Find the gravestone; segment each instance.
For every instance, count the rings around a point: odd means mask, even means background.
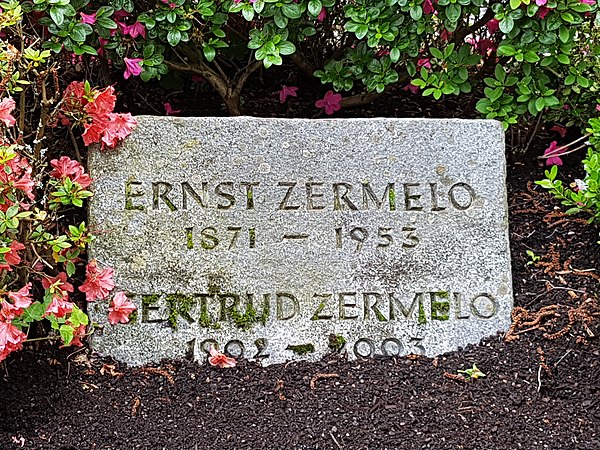
[[[234,357],[277,363],[299,358],[315,360],[332,351],[347,351],[349,358],[416,353],[431,356],[454,350],[509,328],[512,297],[505,176],[504,135],[499,122],[473,120],[362,119],[294,120],[247,118],[188,118],[138,117],[139,125],[116,151],[92,152],[89,163],[95,195],[90,204],[90,222],[98,234],[89,254],[115,270],[116,291],[124,291],[138,309],[129,324],[108,325],[106,301],[91,308],[92,319],[104,327],[92,338],[93,349],[135,366],[169,357],[204,360],[210,344]]]

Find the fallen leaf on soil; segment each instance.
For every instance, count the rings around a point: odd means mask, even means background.
[[[339,378],[339,374],[333,373],[319,373],[317,374],[311,378],[310,382],[310,386],[313,391],[316,387],[316,384],[318,380],[322,379],[331,378]]]
[[[165,370],[161,368],[143,368],[138,370],[134,373],[154,374],[161,375],[165,377],[171,385],[175,383],[173,376],[170,373]]]
[[[103,364],[100,370],[101,375],[103,375],[108,374],[114,377],[118,377],[123,376],[123,373],[116,371],[116,367],[115,365]]]
[[[287,399],[286,398],[283,394],[284,393],[280,392],[284,385],[284,384],[283,380],[278,379],[276,382],[276,384],[274,392],[278,394],[279,399],[283,401]]]
[[[467,383],[468,381],[469,380],[465,377],[461,375],[449,373],[450,372],[444,372],[443,376],[446,378],[456,381],[464,382]]]
[[[131,413],[132,417],[134,417],[137,415],[138,409],[141,403],[141,402],[140,398],[136,396],[136,397],[133,398],[133,403]]]

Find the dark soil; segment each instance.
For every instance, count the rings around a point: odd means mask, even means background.
[[[28,346],[8,359],[2,368],[0,384],[0,449],[371,449],[583,449],[600,450],[600,350],[599,339],[600,248],[598,230],[579,218],[562,214],[554,200],[531,182],[544,174],[532,155],[512,157],[508,170],[512,263],[515,297],[514,325],[507,336],[495,336],[478,345],[433,359],[412,357],[347,362],[343,356],[332,355],[318,363],[297,362],[263,368],[242,360],[234,369],[221,369],[184,362],[164,362],[160,366],[132,369],[92,355],[89,351]],[[134,89],[122,103],[136,112],[155,113],[146,95],[147,108],[137,103]],[[459,376],[457,371],[475,365],[487,376],[471,381]],[[411,104],[416,113],[427,116],[418,103],[388,104],[388,116]],[[579,167],[560,170],[566,182],[573,181]],[[361,116],[386,115],[377,109],[377,114],[362,111]],[[540,259],[534,262],[527,249]]]

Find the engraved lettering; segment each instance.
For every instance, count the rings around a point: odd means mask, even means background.
[[[406,309],[402,302],[394,297],[395,293],[389,293],[389,314],[390,320],[396,319],[396,311],[394,305],[398,306],[399,310],[406,319],[410,319],[418,308],[418,316],[417,314],[418,323],[422,324],[426,323],[426,318],[424,309],[423,304],[423,293],[416,293],[411,304],[409,309]]]
[[[338,294],[339,302],[339,314],[340,320],[347,320],[354,319],[358,318],[358,314],[352,315],[348,315],[347,308],[356,308],[357,305],[356,300],[356,292],[343,292]],[[352,298],[352,302],[348,301],[347,297],[348,298]]]
[[[138,210],[142,211],[146,208],[142,205],[133,205],[133,198],[140,197],[144,195],[143,191],[134,191],[133,186],[141,186],[143,182],[135,181],[132,176],[128,181],[125,182],[125,210]]]
[[[402,355],[404,352],[404,347],[400,341],[396,338],[386,338],[381,345],[381,350],[384,356],[393,357]]]
[[[330,314],[321,314],[322,312],[327,306],[332,297],[332,294],[315,294],[313,295],[313,299],[317,299],[321,298],[322,299],[319,304],[315,312],[311,318],[311,320],[328,320],[334,316]]]
[[[239,295],[231,293],[226,293],[222,294],[218,294],[217,296],[219,303],[219,320],[224,321],[227,319],[228,313],[230,309],[234,309],[239,312],[240,300]]]
[[[373,312],[375,317],[378,321],[383,322],[388,321],[384,315],[379,308],[382,304],[382,294],[374,292],[363,292],[364,312],[364,320],[369,320],[371,311]],[[373,303],[372,299],[376,300]]]
[[[278,208],[280,210],[298,210],[300,207],[300,205],[288,205],[288,201],[289,201],[292,195],[293,190],[297,183],[298,182],[279,182],[277,186],[289,187],[285,195]]]
[[[450,201],[454,208],[462,211],[468,209],[472,204],[476,197],[476,194],[473,188],[469,185],[465,183],[456,183],[449,190],[448,194]],[[462,198],[461,203],[457,200],[455,191],[460,188],[464,193],[460,195]],[[468,198],[467,200],[464,199],[465,193],[467,194]]]
[[[246,189],[246,209],[249,210],[254,209],[254,187],[259,186],[259,182],[240,182],[240,185],[245,187]]]
[[[187,321],[189,325],[196,321],[190,315],[191,308],[197,303],[197,299],[193,297],[180,294],[170,294],[166,296],[166,303],[168,308],[169,316],[168,320],[171,327],[175,329],[178,324],[178,318],[181,317]]]
[[[153,295],[142,295],[142,314],[141,323],[160,323],[166,321],[166,319],[159,318],[151,319],[150,317],[151,311],[156,311],[160,310],[160,307],[154,306],[159,300],[159,296],[155,294]]]
[[[412,233],[417,230],[415,229],[417,228],[409,227],[403,227],[402,230],[403,233],[406,233],[405,239],[406,239],[410,242],[403,242],[402,247],[405,248],[412,248],[416,247],[419,242],[419,238]]]
[[[423,207],[417,204],[413,204],[413,202],[417,203],[421,197],[421,194],[415,194],[411,192],[411,188],[416,188],[420,186],[420,183],[404,183],[403,186],[404,191],[405,209],[408,211],[412,210],[415,211],[419,211],[423,210]]]
[[[437,183],[430,183],[431,197],[432,206],[431,210],[434,211],[441,211],[446,209],[446,207],[438,206],[438,198],[437,187]]]
[[[321,204],[322,205],[315,205],[313,202],[314,199],[321,198],[323,197],[323,192],[318,192],[312,189],[315,187],[319,187],[323,186],[323,182],[306,182],[306,194],[307,210],[321,210],[325,208],[325,206]]]
[[[202,238],[201,243],[202,248],[209,250],[213,249],[219,244],[219,240],[216,235],[217,232],[215,228],[211,227],[205,227],[200,233]]]
[[[257,353],[254,356],[255,359],[259,359],[258,358],[262,359],[270,357],[270,354],[264,353],[266,349],[268,346],[268,340],[265,338],[259,338],[254,341],[254,344],[257,349]]]
[[[352,185],[348,183],[333,183],[334,201],[334,210],[342,210],[342,200],[350,210],[359,210],[356,206],[347,196],[352,190]],[[343,189],[343,192],[340,191]]]
[[[366,338],[359,338],[355,343],[353,348],[354,354],[358,357],[365,358],[372,357],[375,352],[375,348],[373,340]]]
[[[288,320],[292,318],[298,314],[299,310],[299,303],[297,299],[294,295],[288,293],[280,292],[276,292],[276,318],[279,320]],[[288,304],[286,309],[285,304]]]
[[[173,203],[167,196],[172,189],[172,185],[168,183],[164,182],[152,182],[153,192],[153,209],[159,209],[159,197],[166,204],[171,211],[176,211],[177,209]]]
[[[208,200],[207,182],[202,182],[202,196],[199,195],[191,186],[188,182],[181,182],[182,192],[182,209],[187,211],[188,207],[188,195],[190,195],[196,202],[199,205],[203,208],[207,208],[208,203],[207,198]]]
[[[450,304],[448,300],[449,294],[448,292],[430,292],[431,312],[431,320],[435,320],[444,321],[448,320],[450,315]]]
[[[219,203],[217,205],[217,209],[228,209],[232,208],[235,204],[235,198],[231,191],[233,191],[234,183],[232,182],[222,182],[217,185],[214,190],[215,194],[222,198],[227,200],[227,203],[223,204]],[[226,187],[230,192],[223,191]]]
[[[462,294],[460,293],[455,292],[453,294],[456,305],[456,313],[455,317],[458,319],[469,319],[469,315],[463,312],[462,299]]]
[[[395,203],[395,183],[388,183],[380,201],[371,187],[369,182],[362,182],[363,204],[363,210],[369,210],[369,199],[373,202],[378,210],[381,208],[387,196],[390,211],[395,211],[396,208]]]
[[[471,300],[470,307],[471,313],[475,316],[482,319],[488,319],[494,316],[497,312],[498,308],[498,304],[495,298],[490,295],[491,294],[482,293],[477,295]]]
[[[238,359],[243,358],[245,350],[244,344],[239,340],[232,340],[227,342],[224,348],[224,353],[229,356]]]

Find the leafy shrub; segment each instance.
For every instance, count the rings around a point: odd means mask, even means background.
[[[84,221],[76,221],[77,211],[92,194],[88,189],[92,181],[79,161],[60,155],[61,148],[47,148],[60,142],[55,133],[66,130],[75,143],[72,127],[82,126],[84,144],[99,143],[110,148],[128,134],[135,122],[131,115],[114,113],[115,97],[112,87],[98,90],[83,82],[72,82],[61,96],[55,61],[50,51],[41,49],[39,39],[25,26],[20,2],[0,3],[0,30],[3,35],[0,46],[0,353],[0,361],[21,347],[27,339],[33,325],[47,320],[53,330],[50,339],[60,339],[64,345],[82,345],[80,340],[88,331],[89,320],[84,311],[72,299],[76,284],[89,301],[106,299],[113,288],[112,269],[98,267],[94,260],[87,264],[85,282],[77,281],[76,272],[85,265],[81,257],[93,236]],[[118,292],[110,305],[110,323],[126,322],[132,305]],[[50,0],[50,14],[56,21],[70,13],[69,2]]]
[[[455,95],[470,95],[482,117],[501,120],[505,127],[540,116],[582,126],[594,115],[594,106],[599,103],[600,55],[595,0],[377,0],[174,0],[146,1],[116,0],[90,3],[86,0],[34,0],[25,7],[43,14],[38,21],[46,48],[58,53],[64,49],[80,54],[101,55],[123,71],[126,77],[139,75],[143,80],[162,77],[172,70],[203,76],[222,98],[232,114],[241,114],[240,97],[248,77],[262,66],[266,68],[281,65],[286,56],[301,70],[340,91],[379,93],[403,87],[437,99]],[[343,99],[342,107],[373,99],[373,95]]]

